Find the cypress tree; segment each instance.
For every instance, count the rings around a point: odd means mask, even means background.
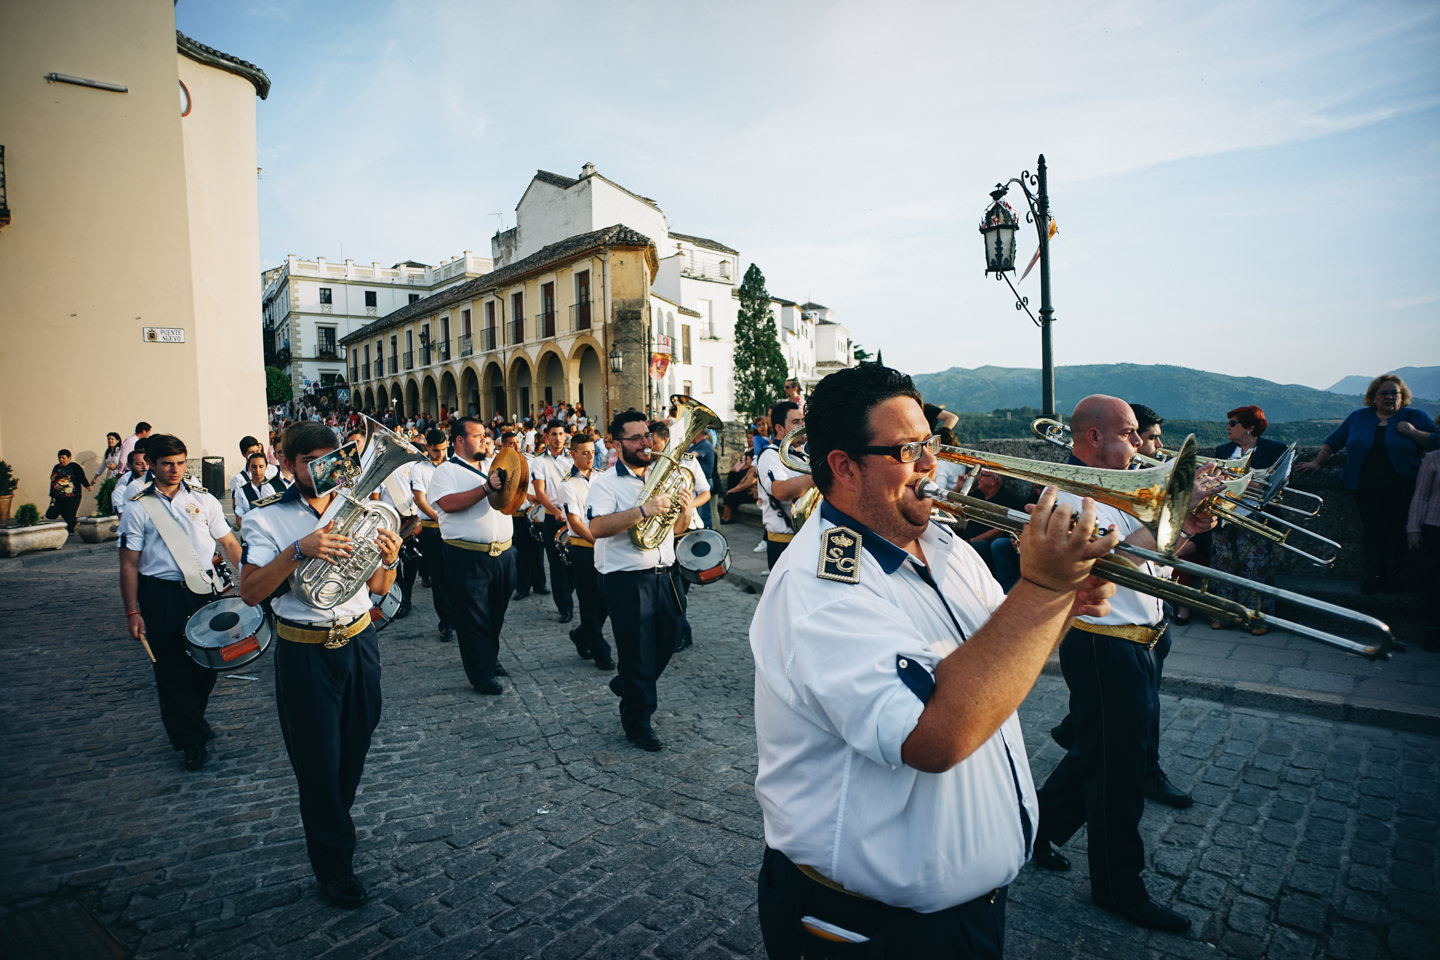
[[[770,309],[770,300],[763,275],[756,265],[750,264],[739,290],[740,307],[735,330],[734,364],[735,378],[735,407],[749,420],[767,413],[773,403],[783,396],[783,386],[787,376],[788,366],[779,344],[775,321]]]

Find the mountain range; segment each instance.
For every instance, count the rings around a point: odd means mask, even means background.
[[[1229,409],[1248,404],[1260,405],[1270,421],[1339,420],[1362,405],[1361,397],[1370,377],[1348,377],[1326,390],[1250,377],[1239,377],[1171,365],[1110,364],[1056,367],[1056,406],[1066,417],[1080,399],[1094,393],[1105,393],[1148,405],[1168,419],[1222,421]],[[1039,369],[984,366],[972,369],[955,367],[941,372],[915,375],[913,379],[927,402],[938,403],[955,412],[989,413],[996,410],[1041,406],[1040,373]],[[1440,389],[1421,388],[1416,384],[1440,383],[1440,366],[1399,370],[1417,396],[1440,394]],[[1416,403],[1434,414],[1440,403]],[[1357,384],[1350,393],[1340,391],[1341,385]]]
[[[1431,401],[1440,400],[1440,366],[1416,367],[1401,367],[1391,372],[1397,373],[1410,388],[1415,397]],[[1369,376],[1352,375],[1344,378],[1326,389],[1330,392],[1362,396],[1373,378]]]

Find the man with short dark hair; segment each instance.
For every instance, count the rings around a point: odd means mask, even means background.
[[[135,449],[137,443],[151,435],[152,427],[148,422],[140,421],[135,426],[135,431],[120,444],[119,456],[122,463],[128,463],[129,454]]]
[[[615,415],[609,431],[620,453],[614,468],[591,481],[586,514],[589,529],[595,540],[595,563],[615,636],[618,656],[618,675],[610,681],[611,690],[621,697],[619,711],[626,738],[639,748],[653,752],[664,748],[650,722],[657,705],[656,685],[679,641],[683,610],[669,579],[674,560],[674,535],[689,528],[691,497],[682,495],[677,515],[667,523],[656,547],[645,549],[631,542],[630,530],[640,524],[665,522],[674,504],[671,495],[661,492],[639,503],[652,465],[651,433],[644,413],[632,410]]]
[[[696,456],[687,452],[680,455],[679,468],[690,474],[692,482],[692,500],[689,527],[684,531],[678,531],[677,537],[703,526],[698,511],[708,504],[712,496],[711,485]],[[671,567],[671,581],[682,603],[682,619],[677,647],[677,652],[693,645],[693,630],[685,611],[688,607],[688,590],[690,583],[681,574],[677,564]],[[649,424],[652,440],[652,456],[656,459],[668,447],[671,436],[670,428],[664,421],[656,420]]]
[[[245,436],[238,442],[242,461],[241,468],[230,480],[229,487],[233,513],[238,521],[243,512],[241,508],[242,489],[250,479],[250,460],[253,454],[260,453],[263,457],[265,453],[264,445],[255,436]],[[266,458],[266,467],[261,481],[272,481],[276,479],[280,470]]]
[[[158,434],[145,440],[154,480],[146,484],[138,480],[130,484],[130,503],[119,526],[120,589],[130,636],[148,646],[153,665],[162,722],[173,748],[184,752],[184,767],[192,772],[201,769],[209,756],[204,743],[214,735],[204,715],[217,673],[194,662],[186,652],[185,625],[192,614],[216,598],[212,562],[218,543],[234,568],[241,564],[241,548],[224,517],[220,503],[209,493],[184,481],[187,451],[184,443],[174,436]]]
[[[825,501],[793,540],[770,575],[749,632],[755,663],[756,792],[764,817],[765,851],[758,884],[760,925],[769,957],[826,956],[832,941],[867,939],[889,956],[910,958],[999,957],[1003,951],[1006,891],[1027,857],[1038,816],[1017,712],[1073,614],[1104,611],[1114,587],[1089,577],[1091,565],[1118,542],[1115,534],[1093,540],[1095,505],[1087,501],[1078,514],[1047,489],[1022,536],[1022,579],[1007,598],[971,548],[948,527],[931,521],[932,501],[920,493],[922,483],[933,482],[938,447],[910,378],[876,363],[828,375],[812,392],[806,414],[811,468]]]
[[[129,488],[132,484],[142,479],[148,471],[149,467],[145,449],[146,441],[142,440],[130,454],[128,460],[128,469],[120,475],[112,491],[111,500],[112,510],[117,517],[122,517],[130,501],[128,494],[135,492]]]
[[[555,537],[558,532],[566,527],[564,512],[554,501],[554,497],[559,495],[560,486],[573,468],[574,462],[566,453],[567,432],[564,420],[552,419],[546,423],[544,435],[545,446],[541,453],[530,460],[534,498],[546,510],[539,533],[544,552],[548,558],[552,593],[561,624],[573,620],[574,601],[570,569],[558,554]]]
[[[234,513],[237,524],[243,521],[244,516],[257,502],[283,493],[288,487],[277,468],[270,464],[264,452],[256,448],[247,457],[246,464],[245,479],[234,498]]]
[[[268,599],[276,619],[275,669],[277,709],[286,750],[296,778],[308,856],[324,896],[331,905],[353,910],[369,897],[353,868],[357,834],[350,813],[382,705],[380,658],[376,632],[370,620],[371,594],[385,595],[393,583],[402,541],[396,532],[382,528],[375,537],[378,564],[365,581],[329,609],[318,609],[289,587],[291,577],[301,566],[317,559],[336,566],[354,556],[355,541],[333,530],[334,521],[318,524],[339,493],[318,492],[310,464],[338,449],[333,431],[317,421],[292,424],[284,433],[282,463],[296,482],[281,495],[257,503],[244,519],[245,556],[239,591],[245,603],[255,606]]]
[[[595,442],[584,433],[573,436],[570,443],[570,455],[574,465],[561,488],[560,506],[565,513],[570,532],[569,547],[572,565],[572,573],[579,610],[579,624],[570,630],[569,635],[581,659],[592,659],[598,669],[610,671],[615,667],[609,646],[602,633],[607,613],[595,565],[594,536],[585,520],[591,482],[598,474],[595,468]]]
[[[440,533],[438,512],[430,502],[428,491],[436,469],[447,460],[448,438],[440,429],[431,429],[425,435],[426,460],[413,465],[410,473],[412,494],[415,505],[421,516],[420,545],[424,573],[432,592],[432,601],[437,615],[439,640],[451,640],[454,619],[450,589],[447,583],[443,556],[444,544]]]
[[[85,471],[76,463],[72,462],[70,449],[60,449],[57,454],[57,463],[50,474],[50,489],[51,503],[45,515],[46,519],[64,519],[69,533],[75,532],[77,514],[83,495],[81,489],[89,490],[91,485]]]
[[[791,512],[794,501],[815,484],[812,476],[789,469],[780,461],[779,445],[786,435],[803,424],[804,416],[795,401],[779,401],[772,407],[770,416],[774,438],[759,455],[755,465],[766,542],[768,567],[772,570],[794,535]]]

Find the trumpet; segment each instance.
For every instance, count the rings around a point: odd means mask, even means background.
[[[1285,520],[1266,511],[1283,492],[1288,481],[1295,448],[1293,444],[1286,454],[1263,474],[1247,471],[1252,450],[1240,458],[1226,459],[1195,456],[1198,465],[1214,464],[1224,478],[1222,491],[1204,501],[1197,509],[1216,514],[1227,522],[1272,542],[1318,566],[1331,566],[1342,548],[1341,544]],[[1066,449],[1072,448],[1068,427],[1051,418],[1037,418],[1030,426],[1037,437]],[[1154,458],[1138,453],[1133,455],[1132,461],[1148,467],[1160,466],[1179,455],[1164,451],[1165,457]],[[1308,551],[1289,541],[1292,533],[1307,537],[1316,542]],[[1262,484],[1264,490],[1257,498],[1249,493],[1256,483]],[[1300,508],[1289,508],[1294,512],[1314,517]]]
[[[1387,659],[1394,640],[1386,623],[1349,609],[1173,557],[1173,547],[1180,534],[1196,470],[1193,435],[1188,437],[1171,462],[1156,468],[1122,471],[1032,461],[957,447],[941,447],[938,457],[1087,496],[1137,517],[1156,538],[1157,551],[1121,542],[1110,555],[1097,560],[1092,571],[1097,577],[1177,605],[1185,605],[1214,619],[1234,625],[1275,627],[1371,659]],[[1371,642],[1362,642],[1306,624],[1266,614],[1241,603],[1146,572],[1134,560],[1168,566],[1212,582],[1221,582],[1338,619],[1373,635]],[[916,486],[917,495],[940,503],[961,517],[1019,537],[1031,515],[946,489],[927,479]],[[788,468],[808,472],[808,463],[782,458]],[[1168,470],[1168,474],[1153,474],[1153,470]]]

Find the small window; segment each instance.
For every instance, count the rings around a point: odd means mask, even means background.
[[[420,298],[420,295],[416,293],[410,293],[408,296],[408,303],[412,304],[418,302]]]
[[[681,362],[688,365],[692,362],[691,357],[691,328],[689,324],[681,324],[681,331],[682,357]]]
[[[317,349],[320,355],[336,355],[336,327],[317,327]]]
[[[319,287],[319,302],[322,304],[332,304],[332,288],[326,287]]]
[[[375,307],[378,305],[377,292],[375,291],[365,291],[365,307]]]

